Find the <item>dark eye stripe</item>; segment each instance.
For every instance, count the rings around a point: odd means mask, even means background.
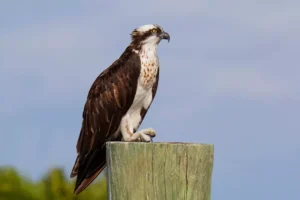
[[[141,48],[140,43],[141,45],[141,41],[142,41],[149,37],[150,36],[154,35],[158,35],[161,34],[162,30],[160,27],[156,27],[152,29],[150,29],[145,32],[139,32],[136,30],[135,29],[131,35],[132,37],[132,44],[136,50],[140,49]],[[153,30],[154,29],[157,31],[154,33],[152,32]]]

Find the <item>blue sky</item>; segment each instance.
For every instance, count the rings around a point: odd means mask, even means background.
[[[130,41],[130,31],[143,24],[156,23],[162,26],[171,36],[170,43],[162,42],[159,47],[161,70],[159,90],[155,100],[141,127],[153,127],[157,132],[156,141],[175,141],[215,144],[215,163],[213,177],[213,199],[247,200],[258,199],[271,199],[278,200],[299,198],[300,182],[300,135],[300,102],[300,65],[299,49],[300,22],[299,1],[278,1],[264,0],[257,2],[247,0],[243,1],[198,1],[194,0],[178,1],[118,1],[107,3],[94,0],[88,1],[16,1],[12,0],[0,3],[0,111],[0,165],[12,165],[34,179],[40,178],[51,166],[63,166],[69,174],[76,155],[75,148],[81,124],[81,114],[88,90],[94,79],[122,53]]]

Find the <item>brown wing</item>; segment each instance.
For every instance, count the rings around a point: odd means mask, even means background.
[[[75,187],[75,194],[79,193],[87,187],[98,175],[102,171],[106,165],[106,153],[105,142],[112,140],[118,140],[121,138],[112,138],[119,126],[121,119],[130,107],[133,101],[136,91],[137,83],[140,71],[140,57],[130,49],[126,49],[122,56],[103,72],[99,75],[91,87],[86,102],[83,113],[83,117],[82,126],[77,144],[77,151],[78,155],[71,174],[71,177],[77,176]]]

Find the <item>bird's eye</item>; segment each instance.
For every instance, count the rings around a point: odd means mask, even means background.
[[[157,31],[157,29],[152,29],[152,33],[156,33]]]

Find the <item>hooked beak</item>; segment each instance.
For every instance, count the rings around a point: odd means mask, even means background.
[[[161,39],[167,39],[169,43],[170,39],[170,35],[166,32],[162,32],[160,35]]]

